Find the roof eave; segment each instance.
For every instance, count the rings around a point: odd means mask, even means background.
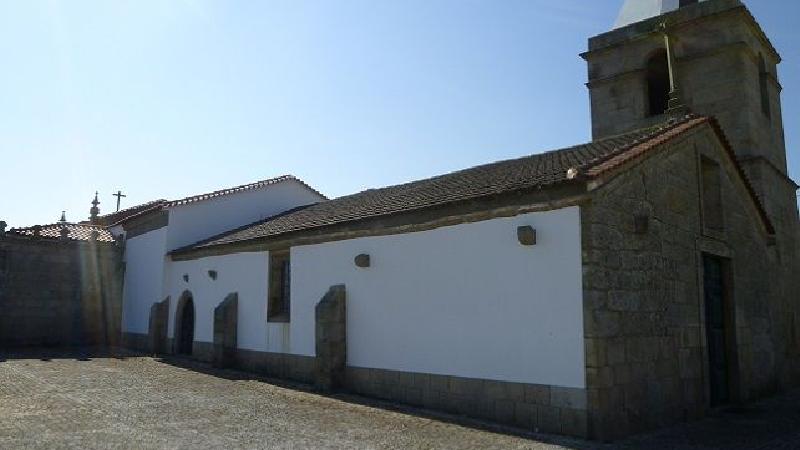
[[[170,258],[176,261],[196,259],[209,256],[249,252],[267,251],[272,247],[280,246],[287,242],[296,242],[291,245],[310,245],[327,242],[370,236],[381,236],[407,233],[501,217],[506,217],[536,211],[560,209],[578,204],[586,199],[587,190],[585,181],[580,179],[571,179],[543,186],[537,186],[464,200],[422,207],[417,209],[378,215],[311,228],[290,231],[276,235],[264,236],[207,246],[192,245],[169,252]],[[425,222],[399,225],[370,227],[370,232],[337,232],[336,228],[365,226],[392,217],[402,218],[421,213],[436,211],[446,209],[439,217]],[[468,213],[449,214],[445,211],[449,208],[457,208],[483,201],[490,202],[497,198],[510,198],[535,193],[540,194],[541,201],[527,203],[522,206],[516,205],[511,200],[493,208],[478,208]]]

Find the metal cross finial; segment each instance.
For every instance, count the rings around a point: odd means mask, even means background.
[[[121,198],[126,197],[126,195],[122,194],[121,190],[117,190],[119,191],[115,194],[112,195],[116,197],[117,197],[117,202],[116,211],[119,211],[120,209]]]
[[[670,88],[668,104],[668,112],[675,115],[681,115],[687,113],[686,108],[682,102],[676,72],[677,68],[676,61],[676,57],[674,51],[674,41],[670,31],[670,23],[666,20],[662,20],[656,27],[656,31],[662,34],[664,38],[664,44],[667,56],[668,72]]]

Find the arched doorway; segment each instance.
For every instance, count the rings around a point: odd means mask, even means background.
[[[185,291],[181,297],[176,310],[175,327],[175,350],[177,354],[191,355],[194,338],[195,314],[195,310],[191,292]]]

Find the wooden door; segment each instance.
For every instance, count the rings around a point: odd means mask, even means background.
[[[709,373],[710,402],[712,407],[729,402],[730,396],[730,386],[729,361],[727,336],[728,316],[728,303],[726,299],[724,271],[724,265],[721,258],[708,255],[704,255],[704,279],[705,319]]]

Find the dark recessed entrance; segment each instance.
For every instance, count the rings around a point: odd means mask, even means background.
[[[176,350],[178,354],[191,355],[194,338],[195,311],[191,294],[184,294],[178,306],[176,313],[176,327],[175,331],[176,343]]]
[[[705,326],[706,330],[708,363],[709,369],[709,382],[710,402],[712,407],[727,403],[731,400],[731,376],[730,369],[732,360],[730,349],[733,338],[730,334],[732,323],[731,309],[727,296],[725,271],[726,267],[725,261],[721,258],[709,255],[703,255],[704,269]]]

